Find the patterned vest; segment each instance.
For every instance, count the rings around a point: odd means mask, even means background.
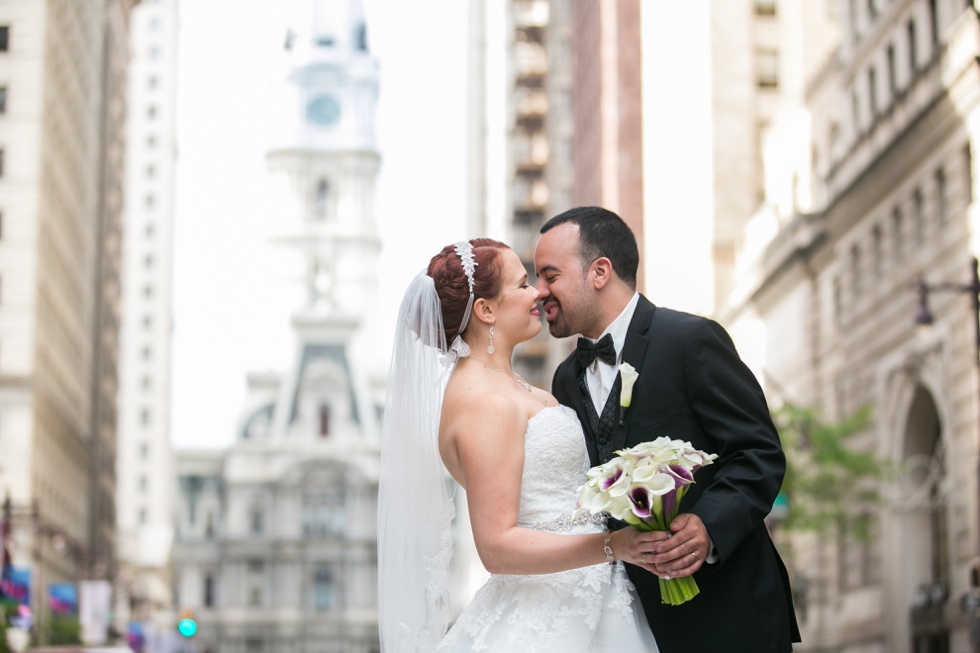
[[[621,375],[617,374],[600,416],[596,412],[593,400],[590,394],[586,377],[586,371],[583,367],[578,374],[578,383],[594,435],[600,464],[605,463],[613,457],[611,441],[618,416],[619,400],[621,385]]]

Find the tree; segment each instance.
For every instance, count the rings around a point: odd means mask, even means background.
[[[772,413],[788,461],[781,492],[789,508],[779,526],[787,530],[825,532],[839,527],[849,534],[864,540],[870,537],[870,508],[881,502],[880,481],[889,475],[892,467],[888,460],[877,456],[871,450],[854,447],[849,443],[852,437],[862,432],[871,422],[871,409],[865,406],[838,422],[823,422],[816,409],[786,404]]]
[[[11,653],[11,650],[7,636],[8,625],[7,612],[9,608],[9,603],[4,601],[2,597],[0,597],[0,653]]]

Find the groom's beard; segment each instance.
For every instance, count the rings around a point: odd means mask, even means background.
[[[566,313],[561,302],[556,302],[556,311],[553,319],[548,322],[548,328],[551,335],[556,338],[563,338],[581,334],[583,335],[590,330],[589,326],[601,321],[598,306],[587,302],[573,301],[572,313]],[[597,330],[601,332],[602,328]]]

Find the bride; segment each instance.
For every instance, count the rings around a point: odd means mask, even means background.
[[[601,523],[571,519],[589,463],[581,428],[573,410],[560,406],[551,394],[531,386],[511,370],[514,346],[535,336],[541,327],[534,289],[518,256],[504,244],[485,238],[444,247],[408,288],[398,317],[383,431],[379,495],[379,625],[383,652],[477,651],[634,652],[658,650],[621,560],[654,571],[642,561],[659,536],[630,528],[608,533]],[[448,566],[451,553],[450,523],[453,513],[446,470],[465,489],[476,548],[491,577],[449,630]]]

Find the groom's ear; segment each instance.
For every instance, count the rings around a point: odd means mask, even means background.
[[[610,260],[606,257],[599,257],[590,265],[589,275],[594,286],[597,290],[602,288],[608,284],[613,277],[614,273],[613,267]]]

